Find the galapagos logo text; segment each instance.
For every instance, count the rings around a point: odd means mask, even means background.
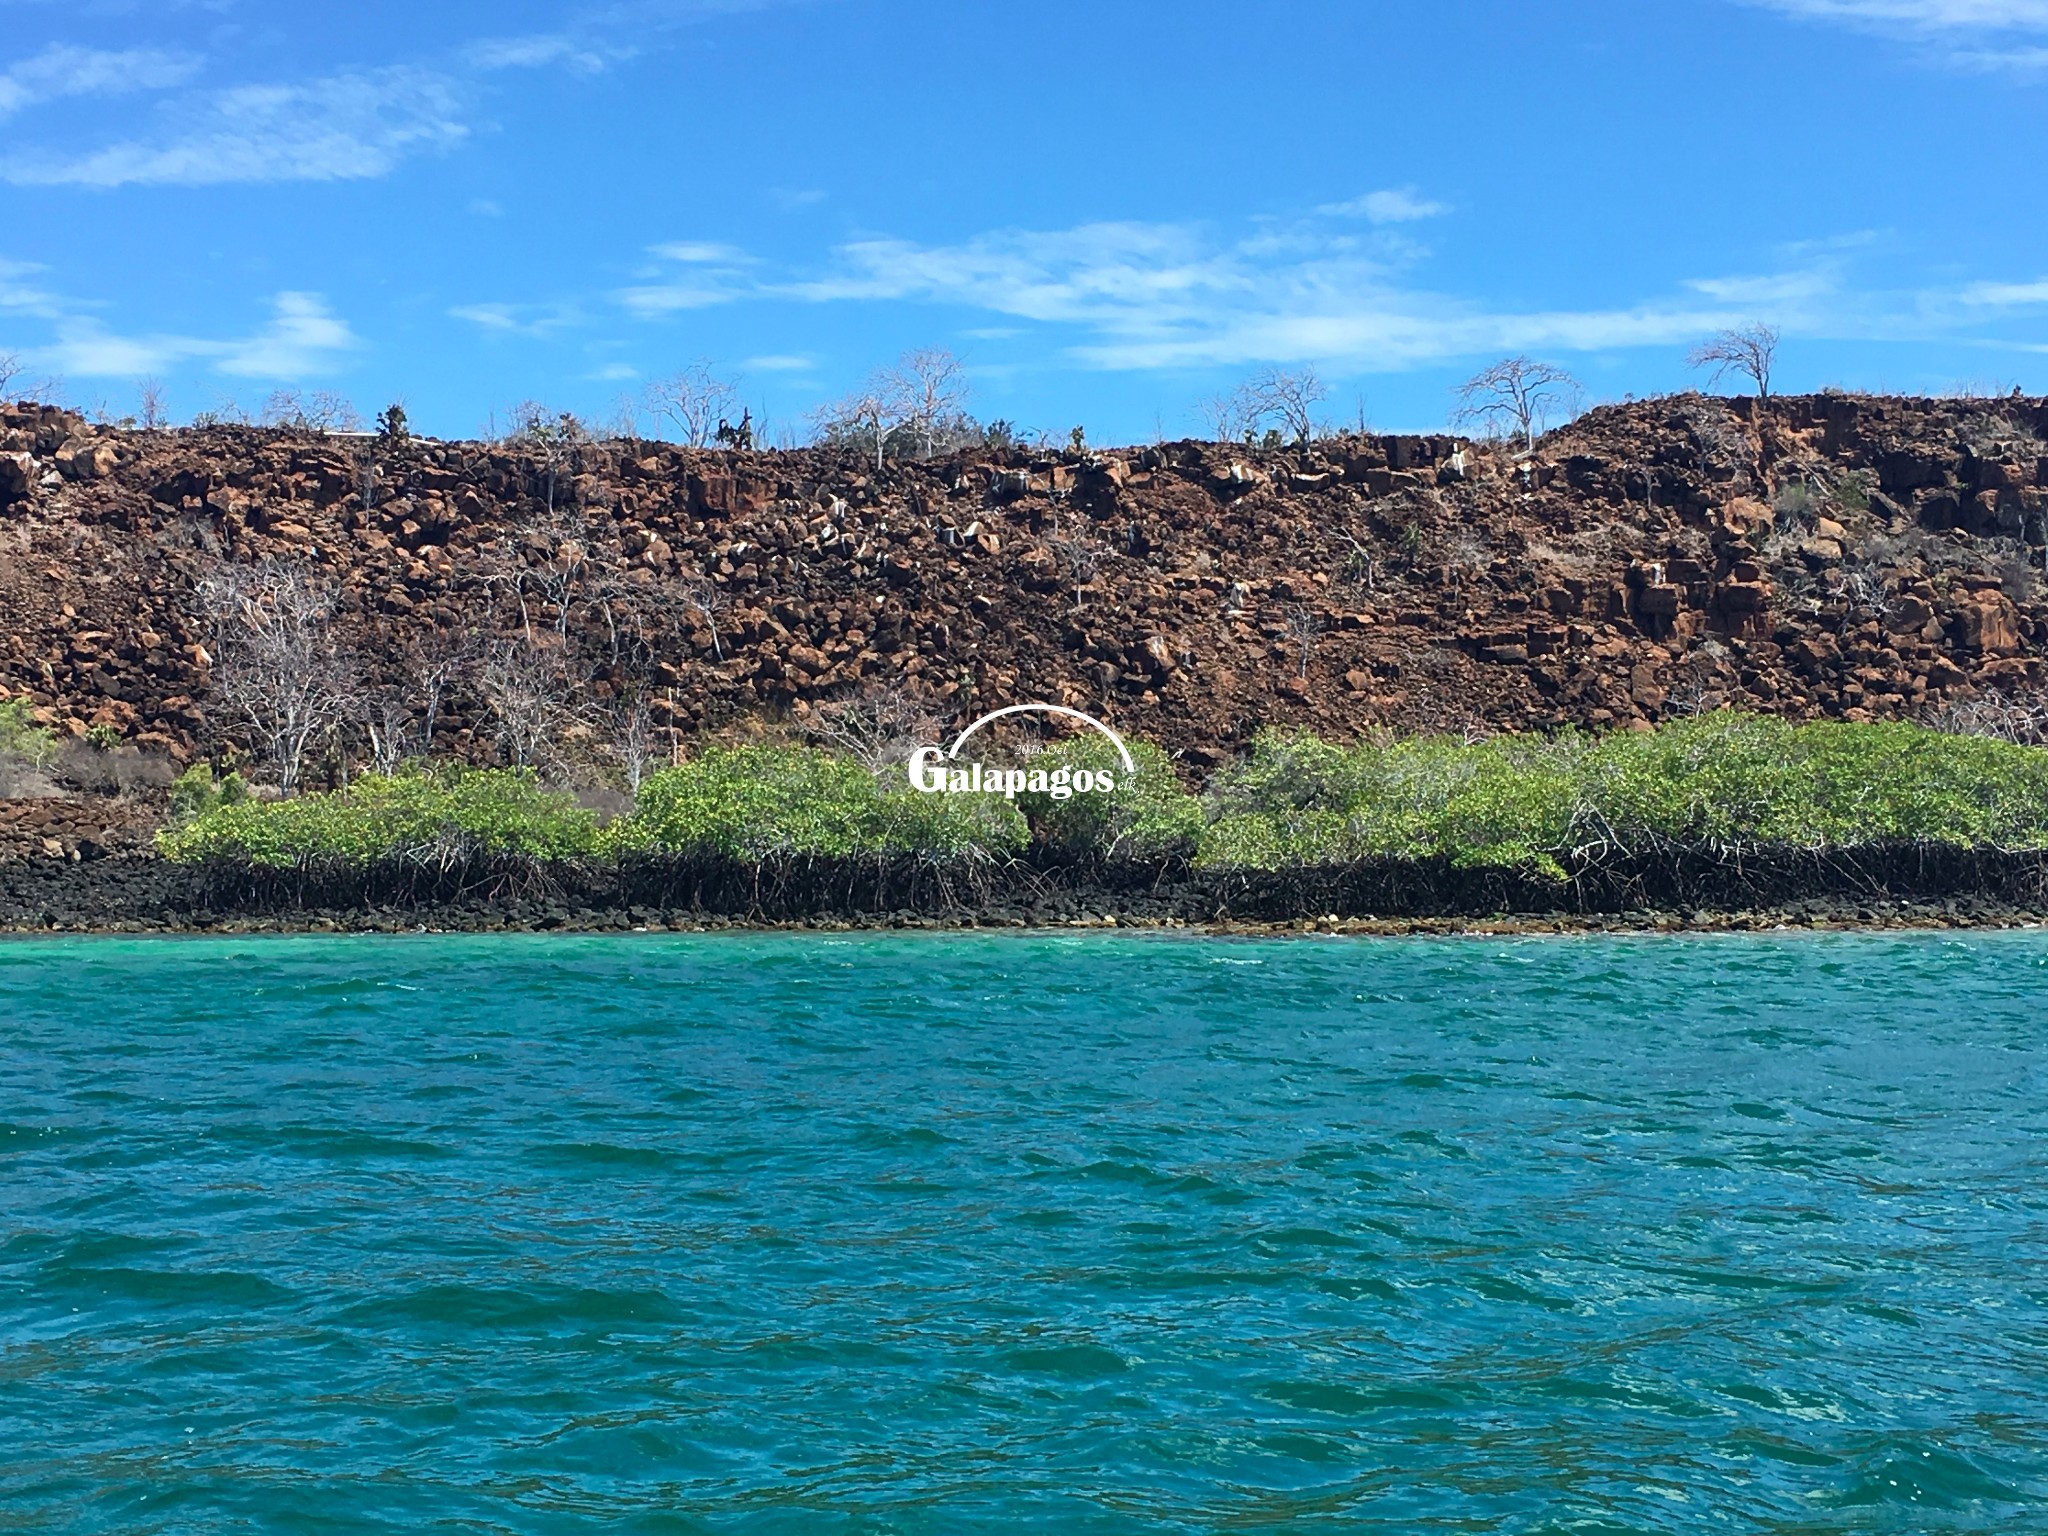
[[[998,794],[1010,799],[1021,793],[1044,794],[1057,801],[1079,794],[1115,792],[1116,773],[1105,769],[987,767],[978,761],[960,762],[961,750],[982,727],[1008,715],[1043,713],[1071,718],[1101,734],[1113,746],[1126,776],[1135,776],[1135,763],[1121,738],[1102,722],[1078,710],[1051,704],[1019,704],[994,711],[969,724],[948,747],[921,746],[912,753],[907,765],[911,786],[923,793]]]

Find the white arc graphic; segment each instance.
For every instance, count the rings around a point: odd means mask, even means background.
[[[963,730],[945,754],[949,760],[956,759],[964,745],[973,734],[992,721],[1010,715],[1029,712],[1044,712],[1062,715],[1082,722],[1103,735],[1115,748],[1126,771],[1135,774],[1135,764],[1122,739],[1112,730],[1094,717],[1069,707],[1039,703],[1007,706],[982,717]]]

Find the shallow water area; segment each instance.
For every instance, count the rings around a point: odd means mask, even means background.
[[[81,1532],[1989,1532],[2048,1528],[2048,1202],[2039,1175],[2048,1110],[2048,934],[1244,940],[1108,934],[755,935],[28,940],[0,942],[0,1527]]]

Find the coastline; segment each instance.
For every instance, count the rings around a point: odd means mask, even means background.
[[[1742,870],[1742,880],[1705,880],[1678,859],[1653,867],[1664,879],[1645,882],[1640,868],[1565,887],[1534,884],[1505,874],[1428,868],[1204,872],[1181,868],[1051,869],[1018,863],[973,887],[924,882],[892,894],[886,877],[837,899],[798,901],[756,882],[751,892],[694,868],[692,881],[635,879],[622,871],[552,870],[488,879],[463,871],[437,889],[391,889],[363,873],[293,889],[144,857],[0,861],[0,934],[481,933],[485,932],[940,931],[1125,929],[1267,935],[1313,933],[1362,936],[2028,928],[2048,925],[2048,886],[2039,856],[1974,856],[1923,869],[1921,880],[1882,879],[1888,860],[1813,861],[1801,872]],[[1641,899],[1659,885],[1666,899]]]

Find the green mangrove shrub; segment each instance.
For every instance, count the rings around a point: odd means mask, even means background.
[[[1295,733],[1262,733],[1248,758],[1214,780],[1197,862],[1210,867],[1275,867],[1346,863],[1366,859],[1445,859],[1458,866],[1518,868],[1564,878],[1567,864],[1680,846],[1727,852],[1767,846],[1809,849],[1921,843],[2013,850],[2048,848],[2048,750],[1896,723],[1811,723],[1723,712],[1669,724],[1653,732],[1496,738],[1474,743],[1443,737],[1381,738],[1347,748]]]
[[[923,794],[910,789],[907,779],[885,781],[853,759],[806,746],[749,745],[710,748],[691,761],[657,771],[643,782],[632,814],[607,828],[606,847],[620,854],[653,853],[756,859],[778,856],[852,857],[907,854],[945,860],[1012,854],[1029,843],[1029,828],[1013,804],[1001,795]]]
[[[1107,773],[1116,781],[1114,791],[1060,794],[1050,790],[1028,790],[1016,798],[1040,843],[1071,853],[1093,853],[1106,858],[1152,859],[1193,855],[1206,821],[1200,799],[1182,790],[1166,752],[1143,740],[1126,743],[1136,766],[1136,775],[1127,772],[1113,747],[1097,734],[1089,733],[1062,740],[1027,760],[1031,781],[1071,782],[1075,772]]]
[[[241,803],[249,798],[249,786],[239,773],[232,770],[217,776],[209,763],[194,764],[174,780],[168,790],[168,811],[172,824],[181,825],[221,805]]]
[[[364,776],[343,790],[272,801],[221,797],[159,834],[156,844],[165,858],[182,863],[238,863],[270,868],[305,868],[329,865],[361,866],[390,860],[447,867],[480,856],[511,856],[539,860],[584,859],[597,851],[598,827],[595,818],[566,795],[544,789],[529,770],[446,767],[389,776]]]

